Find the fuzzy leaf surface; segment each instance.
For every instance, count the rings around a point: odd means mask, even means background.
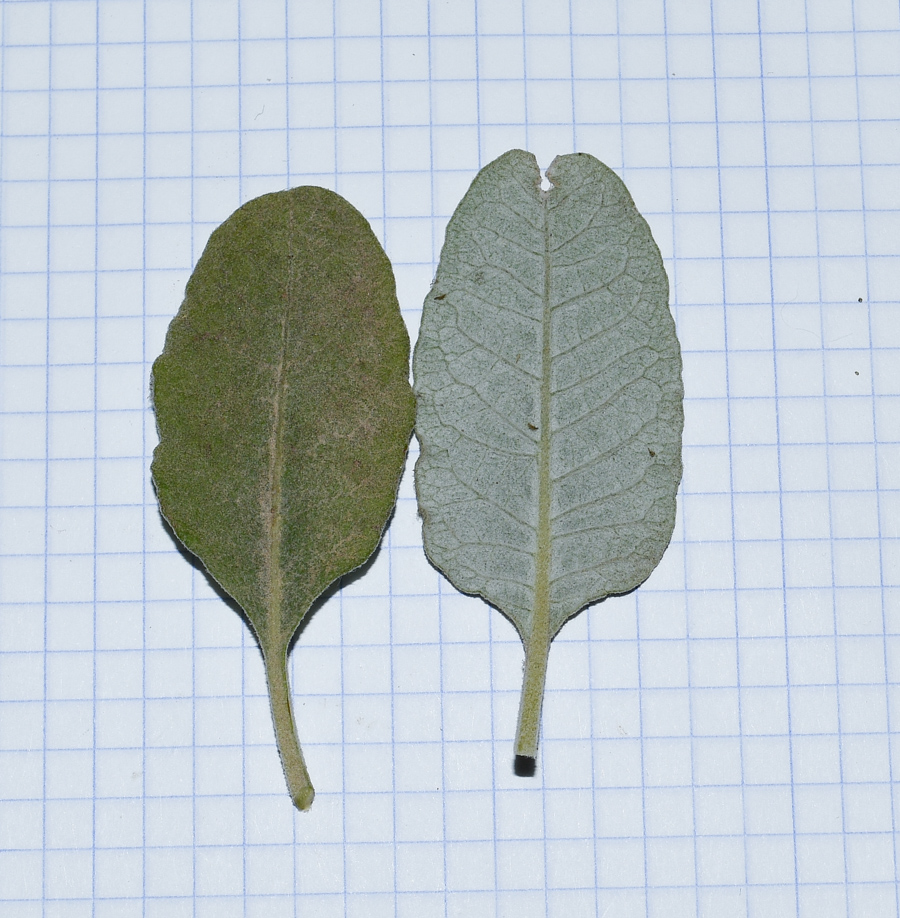
[[[160,439],[151,468],[162,513],[182,542],[247,613],[267,661],[285,656],[290,640],[315,599],[339,577],[362,564],[376,548],[393,507],[414,418],[414,401],[408,381],[409,339],[399,310],[391,265],[364,217],[339,195],[309,186],[262,196],[244,205],[214,232],[189,281],[184,302],[170,325],[163,352],[153,367],[153,396]]]
[[[415,471],[428,558],[463,592],[479,594],[511,618],[526,645],[548,644],[566,620],[588,604],[637,587],[655,569],[672,536],[682,464],[683,393],[680,350],[668,301],[668,284],[659,250],[620,178],[586,153],[558,157],[547,172],[553,188],[541,191],[539,170],[533,155],[514,149],[480,171],[450,221],[434,285],[425,301],[414,363],[421,454]]]

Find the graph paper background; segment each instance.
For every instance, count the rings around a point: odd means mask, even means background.
[[[900,733],[900,14],[893,0],[200,0],[2,0],[0,187],[0,910],[4,918],[507,916],[716,916],[897,916]],[[395,265],[401,305],[413,339],[449,216],[480,165],[514,146],[532,150],[544,168],[558,152],[590,151],[622,175],[664,252],[685,362],[685,473],[674,540],[657,572],[635,594],[598,605],[569,624],[552,648],[539,767],[533,779],[512,774],[512,743],[523,653],[509,624],[480,601],[460,596],[425,562],[411,481],[412,454],[393,523],[376,560],[317,611],[291,656],[299,730],[319,795],[310,814],[294,812],[282,782],[258,652],[248,631],[162,529],[147,471],[156,433],[148,396],[149,369],[210,231],[247,199],[308,182],[337,189],[368,217]]]

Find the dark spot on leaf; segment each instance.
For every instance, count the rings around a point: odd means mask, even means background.
[[[657,455],[656,454],[653,450],[648,448],[649,455],[652,457],[654,457]]]
[[[529,422],[527,426],[531,430],[535,431],[539,428],[537,426]]]
[[[442,294],[434,297],[435,300],[441,300],[445,299],[447,294]]]

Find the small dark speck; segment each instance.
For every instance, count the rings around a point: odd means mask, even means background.
[[[447,294],[442,294],[434,297],[435,300],[441,300],[445,299]]]
[[[539,428],[535,425],[529,422],[527,426],[530,430],[535,431]]]
[[[854,371],[855,375],[857,376],[861,375],[859,373],[859,371]]]
[[[649,455],[652,457],[654,457],[657,455],[656,454],[653,450],[648,448]]]
[[[858,297],[858,302],[861,303],[863,302],[863,298],[861,296],[859,299]]]

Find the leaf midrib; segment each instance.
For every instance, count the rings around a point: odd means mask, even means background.
[[[284,575],[282,563],[283,521],[283,501],[285,404],[287,389],[287,375],[285,366],[289,334],[288,315],[291,307],[294,269],[293,236],[293,215],[290,211],[287,238],[287,258],[288,266],[281,322],[278,359],[275,366],[272,411],[272,429],[269,440],[269,470],[267,488],[269,499],[264,524],[266,543],[266,645],[265,650],[278,649],[292,636],[285,633],[283,617],[284,593]]]
[[[268,479],[266,483],[267,500],[263,503],[264,527],[266,626],[265,640],[268,646],[277,645],[281,637],[284,581],[281,560],[283,530],[282,509],[282,486],[284,467],[284,412],[283,407],[286,385],[285,360],[287,329],[287,315],[282,317],[280,351],[274,373],[274,394],[272,402],[272,425],[268,446],[269,458]]]
[[[552,547],[551,532],[551,489],[552,483],[550,465],[551,425],[550,417],[552,354],[551,277],[551,264],[550,233],[548,208],[551,191],[540,190],[543,220],[544,264],[542,315],[542,370],[540,390],[540,429],[538,459],[538,518],[535,589],[531,632],[529,639],[535,652],[550,640],[550,572]]]
[[[549,193],[538,189],[542,206],[543,226],[543,250],[542,341],[538,467],[538,510],[534,592],[530,628],[527,634],[522,629],[522,637],[525,648],[525,662],[516,739],[516,754],[533,759],[537,753],[542,703],[551,635],[550,630],[551,505],[550,447],[551,443],[550,414],[552,356],[551,274],[551,259],[548,208]]]

